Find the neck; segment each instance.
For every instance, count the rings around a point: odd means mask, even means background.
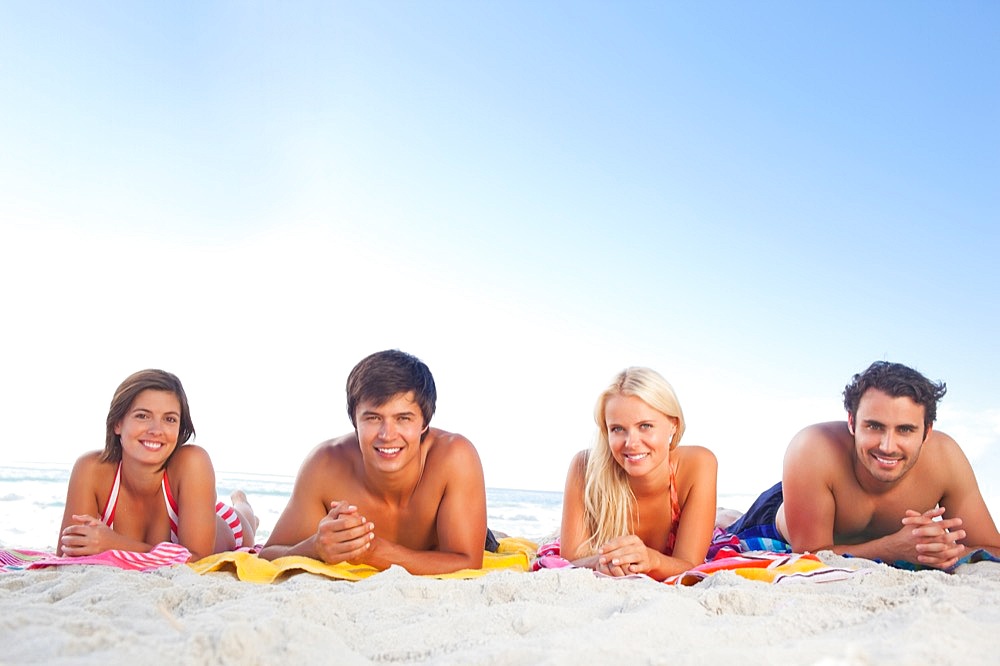
[[[405,504],[414,493],[422,477],[425,459],[422,455],[417,461],[405,468],[392,472],[366,471],[364,478],[364,485],[371,496],[388,504],[401,505]]]
[[[143,465],[123,458],[121,468],[121,484],[136,494],[151,494],[159,492],[164,471],[155,466]]]

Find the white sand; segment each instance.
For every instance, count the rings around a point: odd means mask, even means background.
[[[994,663],[1000,643],[1000,564],[969,564],[952,575],[935,572],[912,573],[825,554],[832,565],[868,569],[843,582],[767,585],[724,572],[691,588],[674,588],[648,580],[601,580],[585,569],[530,573],[500,572],[475,580],[437,580],[413,577],[398,567],[356,584],[296,573],[270,586],[241,582],[228,571],[201,576],[184,566],[148,573],[127,572],[104,567],[73,566],[0,575],[0,663],[132,664],[168,661],[184,664],[242,664],[412,662],[455,664],[717,664],[911,664]]]

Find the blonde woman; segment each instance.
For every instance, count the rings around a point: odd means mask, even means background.
[[[599,431],[592,450],[579,452],[573,459],[566,480],[561,531],[561,556],[579,566],[586,566],[615,577],[643,573],[659,581],[703,563],[715,528],[717,461],[711,450],[697,446],[678,446],[686,428],[683,413],[673,389],[663,377],[651,369],[633,367],[620,372],[596,402],[595,419]]]

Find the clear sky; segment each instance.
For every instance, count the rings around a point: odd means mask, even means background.
[[[428,2],[0,3],[0,411],[7,434],[0,461],[70,461],[102,443],[107,406],[118,383],[136,369],[159,366],[180,375],[190,396],[198,437],[220,470],[293,474],[312,445],[348,430],[343,384],[351,367],[369,352],[397,347],[425,359],[438,379],[437,426],[466,434],[481,452],[489,486],[559,490],[572,454],[591,443],[593,402],[617,371],[629,365],[650,365],[674,383],[689,421],[684,443],[706,445],[720,460],[720,492],[753,493],[779,479],[784,445],[802,425],[842,418],[841,391],[852,375],[879,358],[906,363],[949,385],[937,424],[965,447],[990,498],[1000,498],[1000,360],[993,346],[999,329],[1000,6],[993,2],[621,2]]]

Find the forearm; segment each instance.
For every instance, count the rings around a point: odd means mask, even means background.
[[[61,544],[57,552],[64,556],[87,556],[111,550],[119,550],[133,552],[150,552],[156,545],[129,538],[108,529],[107,535],[103,537],[98,545],[92,545],[81,548],[66,547]]]
[[[274,560],[280,557],[291,556],[301,556],[316,559],[321,559],[318,554],[315,545],[315,535],[312,535],[304,540],[292,545],[278,544],[272,544],[268,543],[258,554],[259,557],[269,560]]]
[[[574,566],[595,569],[595,570],[600,568],[600,555],[593,555],[591,556],[587,556],[573,560],[572,563]]]
[[[702,562],[694,563],[681,558],[666,555],[656,551],[652,551],[656,555],[650,559],[652,565],[647,573],[647,575],[656,580],[661,581],[669,577],[682,573],[691,569]]]
[[[829,550],[839,555],[848,555],[865,559],[885,561],[891,563],[897,561],[911,561],[915,563],[914,556],[905,550],[894,548],[887,536],[874,540],[852,544],[841,544],[813,549],[808,552],[817,552],[823,550]],[[795,552],[807,552],[796,549]]]
[[[363,558],[364,563],[380,570],[386,569],[393,565],[403,566],[410,574],[419,575],[449,573],[465,569],[478,569],[482,567],[484,552],[481,548],[470,553],[411,549],[383,539],[376,539],[370,550]]]

